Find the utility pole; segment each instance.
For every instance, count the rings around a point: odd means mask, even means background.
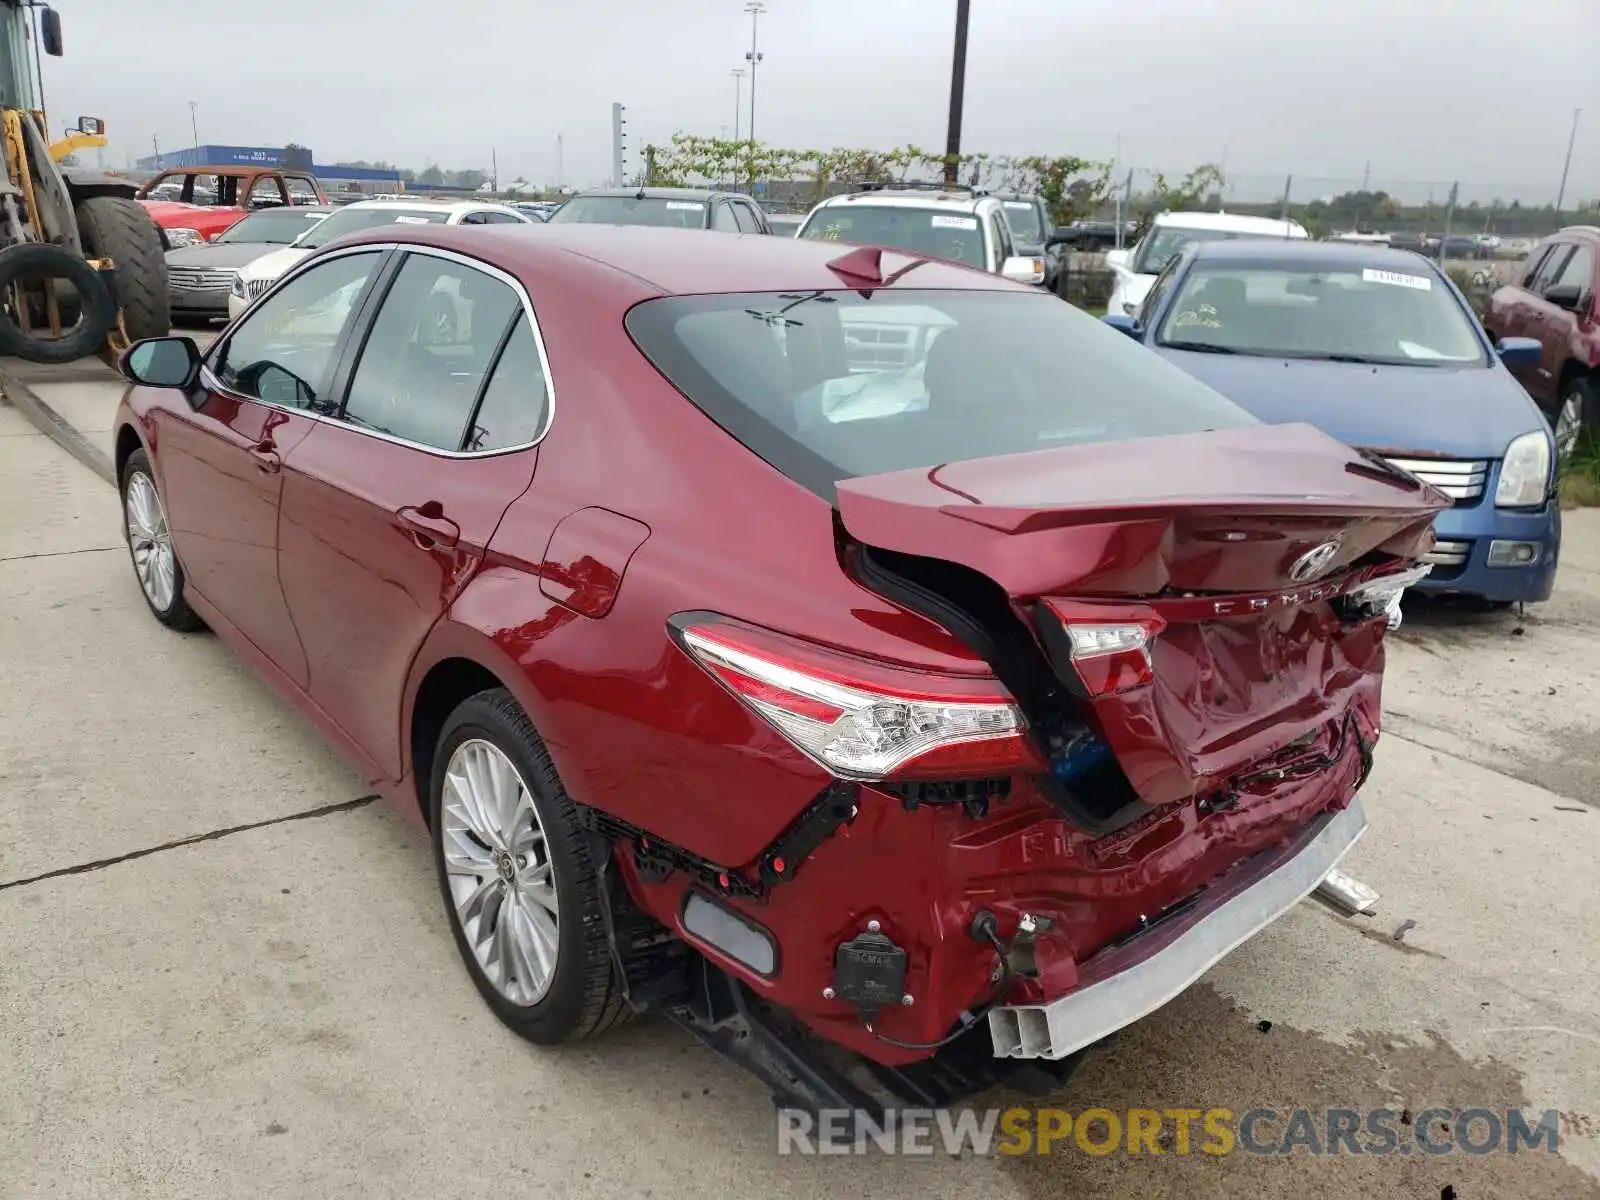
[[[730,73],[735,78],[736,88],[735,117],[733,138],[737,142],[740,138],[740,124],[742,112],[742,80],[746,70],[742,68],[733,68]]]
[[[957,0],[956,24],[953,56],[944,180],[947,185],[955,185],[958,179],[964,100],[964,90],[970,9],[970,0]]]
[[[1458,194],[1458,183],[1453,181],[1449,194],[1443,234],[1440,245],[1439,254],[1439,261],[1441,265],[1445,262],[1446,243],[1450,237]]]
[[[200,145],[197,126],[197,101],[190,100],[188,103],[191,115],[191,126],[193,138],[193,144],[197,149]]]
[[[563,161],[563,136],[558,133],[556,140],[556,186],[559,193],[563,185],[564,166]]]
[[[1582,109],[1574,107],[1571,130],[1556,203],[1556,213],[1558,220],[1561,211],[1565,193],[1578,124]]]
[[[497,155],[495,148],[491,147],[491,184],[492,190],[495,194],[499,194]]]
[[[749,66],[751,85],[749,103],[749,112],[748,133],[749,139],[754,145],[756,138],[756,85],[757,67],[765,57],[757,48],[758,28],[759,18],[766,10],[765,4],[758,0],[749,0],[743,10],[751,15],[752,23],[752,34],[751,49],[745,56]]]
[[[1362,180],[1361,191],[1364,192],[1368,191],[1370,178],[1371,165],[1369,159],[1365,164]]]
[[[1292,190],[1293,177],[1291,173],[1287,178],[1281,208],[1280,219],[1288,221],[1290,213],[1290,198]]]
[[[625,107],[620,103],[612,103],[613,147],[613,187],[624,187],[625,154],[624,135],[624,119]]]
[[[155,161],[155,168],[158,172],[162,170],[162,165],[161,154],[157,135],[152,134],[152,144]]]

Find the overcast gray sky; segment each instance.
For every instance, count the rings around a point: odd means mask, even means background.
[[[973,0],[964,146],[996,153],[1067,153],[1111,159],[1120,133],[1123,163],[1175,174],[1224,156],[1238,194],[1277,191],[1292,172],[1297,196],[1356,187],[1369,160],[1373,187],[1460,181],[1469,196],[1554,200],[1574,106],[1584,108],[1567,197],[1600,195],[1600,0],[1344,0],[1307,6],[1290,0]],[[165,149],[191,145],[189,100],[196,100],[202,143],[312,147],[320,163],[366,157],[412,166],[487,167],[493,146],[503,178],[553,179],[557,134],[564,135],[565,181],[593,185],[609,172],[610,102],[627,104],[630,151],[679,129],[715,135],[734,122],[734,66],[743,66],[751,29],[740,0],[265,0],[55,0],[64,22],[66,57],[46,62],[46,98],[57,130],[80,113],[105,117],[111,127],[107,166],[149,153],[153,134]],[[944,134],[955,0],[768,0],[760,36],[756,134],[780,146],[941,146]]]

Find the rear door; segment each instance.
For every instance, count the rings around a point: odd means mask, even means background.
[[[382,251],[365,251],[324,261],[287,283],[226,332],[210,352],[200,381],[205,389],[189,414],[164,418],[157,432],[158,462],[169,519],[189,583],[296,684],[306,683],[305,659],[277,579],[277,535],[283,459],[316,427],[316,411],[326,406],[334,365],[360,295],[379,272]]]
[[[1534,321],[1538,332],[1530,334],[1539,338],[1544,349],[1537,375],[1539,391],[1534,395],[1552,409],[1560,402],[1559,390],[1563,368],[1572,354],[1573,339],[1580,322],[1579,311],[1557,305],[1542,294],[1558,287],[1577,287],[1580,298],[1580,308],[1592,298],[1592,286],[1595,273],[1595,253],[1590,243],[1578,242],[1562,255],[1559,267],[1540,274],[1540,294],[1534,301]]]
[[[1550,409],[1555,404],[1559,365],[1553,374],[1550,364],[1558,352],[1551,341],[1560,338],[1561,328],[1560,317],[1566,315],[1544,298],[1544,292],[1555,283],[1573,257],[1577,247],[1568,242],[1559,241],[1554,243],[1526,284],[1522,308],[1522,327],[1519,336],[1533,337],[1541,341],[1543,352],[1538,366],[1524,372],[1520,378],[1530,394],[1543,408]]]
[[[399,776],[404,758],[398,730],[402,691],[410,664],[429,631],[479,567],[486,547],[506,509],[530,484],[549,405],[548,377],[529,306],[519,283],[480,262],[442,251],[412,247],[399,254],[381,284],[370,321],[347,353],[334,388],[342,398],[337,420],[322,423],[286,458],[278,559],[284,594],[306,647],[310,696],[382,770]],[[448,323],[437,318],[446,308],[457,315]]]

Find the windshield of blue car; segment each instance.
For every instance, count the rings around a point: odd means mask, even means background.
[[[619,195],[615,196],[577,196],[563,204],[548,220],[551,224],[576,223],[687,228],[701,229],[705,227],[707,207],[705,201],[652,196]]]
[[[402,208],[366,208],[350,207],[331,214],[294,244],[297,248],[308,249],[321,247],[340,237],[350,234],[393,224],[445,224],[450,212],[440,209]]]
[[[1030,202],[1006,201],[1003,206],[1008,223],[1017,242],[1040,243],[1046,239],[1037,206]]]
[[[1421,265],[1380,269],[1342,265],[1327,269],[1309,264],[1209,267],[1202,262],[1184,275],[1157,331],[1156,343],[1176,349],[1191,348],[1208,352],[1418,366],[1484,363],[1487,355],[1466,311],[1441,278]]]
[[[685,397],[753,452],[826,499],[842,479],[996,455],[1248,426],[1256,420],[1208,386],[1099,321],[1046,293],[889,289],[699,295],[646,300],[629,311],[624,324],[640,349]]]
[[[242,243],[288,245],[309,231],[311,226],[324,219],[329,214],[318,212],[308,212],[298,208],[288,207],[261,211],[246,216],[213,240],[217,243]]]
[[[815,211],[797,236],[803,240],[827,240],[900,249],[922,256],[942,259],[984,269],[986,262],[983,233],[977,216],[925,208],[894,205],[860,205],[844,203]]]
[[[1232,230],[1187,228],[1171,225],[1156,225],[1140,244],[1132,269],[1136,273],[1158,275],[1171,259],[1193,243],[1232,240],[1286,240],[1280,234]]]

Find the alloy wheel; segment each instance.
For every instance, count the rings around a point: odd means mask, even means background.
[[[124,501],[127,535],[139,582],[150,604],[160,613],[165,613],[172,606],[176,593],[176,563],[166,514],[153,480],[144,471],[135,471],[129,475]]]
[[[547,993],[557,965],[559,922],[554,866],[529,788],[508,756],[490,741],[471,738],[454,749],[444,776],[440,815],[444,869],[459,925],[485,977],[505,1000],[520,1006],[531,1006]]]
[[[1557,418],[1554,431],[1554,438],[1559,459],[1564,460],[1569,458],[1576,452],[1583,430],[1584,395],[1579,389],[1573,389],[1564,397]]]

